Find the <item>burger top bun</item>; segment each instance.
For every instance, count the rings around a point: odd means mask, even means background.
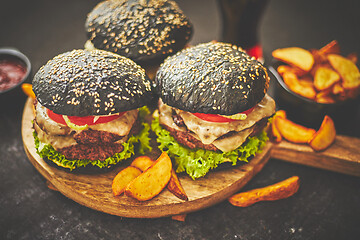
[[[134,109],[144,106],[152,98],[150,80],[145,74],[145,71],[133,61],[129,59],[116,54],[101,50],[85,51],[87,50],[74,50],[59,55],[50,60],[43,66],[39,70],[35,75],[33,81],[33,90],[40,104],[58,114],[73,116],[107,115]]]
[[[135,61],[140,64],[147,63],[147,61],[159,61],[183,48],[190,39],[192,32],[192,26],[189,20],[183,13],[175,2],[171,0],[113,0],[100,2],[88,15],[85,26],[88,37],[93,44],[95,48],[106,50],[125,56]]]
[[[210,42],[185,49],[172,56],[168,57],[160,67],[157,73],[155,80],[158,94],[166,104],[185,111],[203,113],[227,115],[231,115],[242,112],[252,107],[263,99],[269,85],[269,78],[265,67],[259,62],[245,53],[242,49],[230,44],[215,42]]]

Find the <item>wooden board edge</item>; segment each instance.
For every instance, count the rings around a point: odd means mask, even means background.
[[[349,144],[347,148],[343,148],[344,142],[351,142],[356,145],[359,140],[351,137],[343,136],[336,136],[337,140],[330,148],[325,151],[321,152],[316,152],[311,149],[311,147],[305,145],[295,144],[288,142],[283,142],[279,144],[274,144],[271,150],[271,158],[277,159],[298,164],[317,168],[354,176],[360,177],[360,144],[357,150]]]

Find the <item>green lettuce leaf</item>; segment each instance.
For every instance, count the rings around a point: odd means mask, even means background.
[[[40,157],[49,159],[59,166],[72,170],[79,167],[84,167],[88,165],[96,166],[100,168],[109,167],[118,163],[119,162],[129,158],[135,154],[134,149],[134,144],[139,142],[139,152],[144,153],[152,150],[150,143],[149,132],[150,128],[149,124],[142,121],[142,119],[141,120],[143,128],[138,134],[130,137],[127,141],[123,143],[124,149],[122,152],[114,154],[113,156],[106,159],[102,161],[98,160],[90,160],[84,159],[78,160],[68,159],[62,154],[58,152],[49,144],[42,143],[39,139],[35,131],[33,133],[35,143],[35,147]],[[146,106],[139,109],[139,113],[140,119],[149,111]]]
[[[250,137],[248,139],[241,147],[229,152],[217,152],[201,149],[191,149],[180,144],[171,136],[169,132],[161,127],[159,123],[159,119],[155,118],[152,123],[151,128],[154,133],[158,136],[157,141],[159,144],[159,149],[167,152],[170,157],[175,160],[176,172],[185,172],[193,179],[205,176],[210,170],[215,168],[220,164],[226,162],[231,162],[233,166],[239,161],[248,162],[249,158],[260,152],[268,140],[266,132],[262,131],[258,136]]]

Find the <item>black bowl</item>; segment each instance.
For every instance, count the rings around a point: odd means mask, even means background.
[[[268,68],[272,76],[275,80],[272,81],[274,94],[273,94],[278,108],[286,111],[289,119],[305,126],[317,129],[319,128],[325,115],[329,115],[334,121],[338,133],[355,136],[360,136],[360,98],[341,101],[331,104],[319,103],[299,95],[290,90],[276,70],[278,66],[283,63],[274,60]]]
[[[21,80],[14,85],[0,92],[0,105],[2,109],[7,109],[13,107],[15,103],[20,102],[24,102],[25,96],[22,92],[21,88],[21,84],[27,81],[29,82],[31,77],[31,64],[29,59],[24,54],[17,50],[13,48],[0,48],[0,61],[5,60],[13,61],[21,65],[26,69],[25,74]]]

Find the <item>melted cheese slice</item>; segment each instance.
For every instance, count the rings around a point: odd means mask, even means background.
[[[34,128],[38,136],[39,140],[43,143],[52,145],[56,151],[57,150],[66,147],[71,146],[77,144],[77,143],[74,138],[70,135],[65,135],[67,136],[61,135],[51,135],[47,134],[38,126],[36,122],[34,122]]]
[[[182,117],[187,129],[191,131],[193,136],[199,140],[204,144],[212,144],[222,151],[225,152],[231,151],[241,146],[253,130],[254,124],[266,117],[269,117],[275,113],[275,102],[270,96],[266,95],[261,102],[255,106],[254,110],[249,114],[245,120],[242,120],[225,123],[208,122],[199,118],[188,112],[173,108],[170,107],[160,101],[159,107],[160,115],[160,122],[179,131],[186,131],[186,128],[179,128],[174,122],[172,118],[172,112],[173,110]],[[237,132],[228,137],[219,139],[218,138],[229,132],[233,132]]]
[[[242,145],[253,131],[254,127],[252,127],[247,129],[246,129],[231,135],[231,136],[215,140],[212,144],[216,147],[223,152],[228,152],[236,149]]]
[[[128,111],[120,117],[112,121],[105,123],[90,125],[88,129],[100,131],[105,131],[116,134],[120,136],[124,136],[128,135],[131,129],[137,118],[138,114],[138,109]],[[36,107],[36,121],[43,130],[47,133],[51,135],[67,135],[74,130],[65,125],[57,123],[48,117],[47,112],[45,106],[44,108],[39,102]],[[76,131],[79,132],[81,131]]]

